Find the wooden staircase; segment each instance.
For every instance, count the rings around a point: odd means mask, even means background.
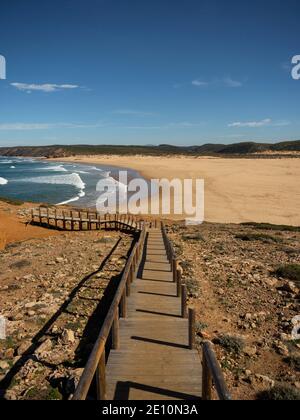
[[[189,332],[188,319],[182,318],[181,298],[177,296],[177,287],[174,281],[161,230],[157,229],[149,229],[144,247],[144,254],[136,276],[131,286],[131,292],[127,302],[127,317],[120,319],[119,329],[119,349],[111,350],[106,368],[107,393],[105,397],[109,400],[165,400],[200,399],[202,390],[202,371],[200,357],[197,350],[190,350],[189,345]]]

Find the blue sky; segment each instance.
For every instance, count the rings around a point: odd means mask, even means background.
[[[211,143],[230,143],[249,140],[270,142],[300,138],[300,82],[291,78],[292,56],[300,54],[299,31],[300,4],[298,0],[247,1],[219,0],[69,0],[35,1],[1,0],[0,27],[0,54],[5,56],[7,64],[7,80],[0,80],[0,146],[21,145],[87,143],[100,144],[149,144],[170,143],[180,145]]]

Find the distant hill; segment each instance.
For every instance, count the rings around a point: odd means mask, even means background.
[[[151,145],[147,146],[125,146],[119,145],[115,146],[109,145],[63,145],[15,147],[4,147],[0,148],[0,155],[5,156],[28,156],[33,157],[60,158],[78,155],[94,155],[109,154],[130,155],[134,154],[141,155],[168,155],[172,154],[176,155],[180,154],[185,155],[203,155],[222,156],[226,157],[231,156],[250,156],[254,154],[263,155],[271,152],[285,154],[289,152],[300,152],[300,140],[296,141],[289,141],[273,144],[249,142],[237,143],[228,145],[220,144],[206,144],[199,146],[178,146],[163,144],[156,146]]]

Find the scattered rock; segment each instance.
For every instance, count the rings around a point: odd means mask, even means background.
[[[45,353],[49,352],[52,348],[52,341],[50,339],[46,339],[38,348],[35,352],[35,353],[37,356],[41,356],[45,355]]]
[[[289,355],[289,351],[287,346],[286,345],[282,343],[279,343],[275,345],[275,349],[279,354],[283,356],[287,356]]]
[[[256,381],[262,385],[267,388],[273,388],[275,385],[275,381],[270,378],[267,376],[262,375],[258,374],[256,374],[255,377]]]
[[[17,396],[16,393],[12,390],[7,390],[5,393],[5,399],[8,400],[17,400]]]
[[[257,348],[254,346],[245,346],[243,350],[244,354],[247,356],[251,357],[255,356],[257,352]]]
[[[9,369],[10,366],[9,365],[6,361],[0,361],[0,369],[5,370]]]
[[[12,348],[10,348],[6,350],[4,354],[4,357],[8,359],[13,359],[14,355],[14,349]]]
[[[74,343],[75,341],[75,336],[73,331],[68,329],[65,329],[62,334],[61,339],[62,337],[62,342],[65,344]]]

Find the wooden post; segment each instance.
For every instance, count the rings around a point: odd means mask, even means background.
[[[65,213],[63,210],[62,214],[63,220],[63,228],[65,231],[66,227]]]
[[[82,214],[80,210],[79,215],[79,220],[80,218],[79,226],[80,230],[84,230],[83,229]]]
[[[130,282],[132,283],[134,279],[135,269],[135,264],[133,263],[130,268]]]
[[[103,352],[96,371],[97,392],[97,400],[105,400],[106,398],[106,380],[105,353],[105,349]]]
[[[54,212],[55,222],[55,226],[57,229],[58,224],[57,217],[57,211],[56,207]]]
[[[126,318],[126,294],[124,291],[120,302],[120,314],[121,318]]]
[[[186,285],[182,285],[181,288],[181,312],[182,318],[187,318],[187,289]]]
[[[202,399],[205,400],[212,400],[212,384],[213,386],[212,380],[212,376],[206,360],[205,352],[203,351],[202,371]]]
[[[179,270],[177,270],[177,297],[180,297],[181,293],[181,287],[182,283],[181,278],[181,271]]]
[[[195,347],[195,309],[189,308],[189,347],[192,351]]]
[[[70,211],[71,223],[71,231],[75,230],[74,229],[74,224],[73,211]]]
[[[173,280],[176,284],[177,277],[177,274],[178,260],[175,258],[173,258],[172,263],[173,279]]]
[[[116,311],[115,317],[114,319],[112,329],[112,348],[115,350],[119,349],[119,310],[117,306]]]
[[[34,212],[32,208],[31,211],[31,222],[34,222]]]
[[[41,211],[41,207],[39,207],[39,220],[40,226],[42,223]]]

